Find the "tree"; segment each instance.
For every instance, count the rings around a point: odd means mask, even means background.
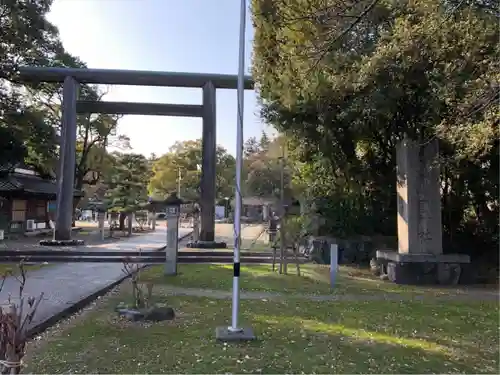
[[[281,193],[281,181],[282,163],[284,163],[283,173],[284,171],[286,197],[291,197],[291,185],[292,171],[289,164],[286,159],[284,151],[286,147],[287,140],[282,136],[271,139],[263,132],[257,151],[245,158],[244,163],[245,167],[244,194],[251,196],[256,196],[272,198],[279,198]]]
[[[3,73],[0,82],[0,155],[0,163],[5,164],[23,162],[48,175],[54,175],[58,153],[57,140],[57,133],[60,133],[62,88],[60,84],[48,83],[25,85],[26,91],[15,83],[16,68],[20,65],[86,67],[83,62],[65,51],[59,38],[57,28],[45,19],[52,3],[52,0],[18,1],[6,0],[0,6],[0,69]],[[101,176],[107,146],[120,144],[126,147],[129,140],[116,134],[117,116],[88,114],[77,116],[77,155],[75,169],[75,185],[79,190],[86,184],[95,184]],[[100,100],[104,94],[99,91],[96,86],[82,85],[80,97],[86,100]]]
[[[57,29],[46,20],[45,16],[49,9],[52,1],[47,0],[27,1],[3,1],[0,5],[0,68],[1,74],[0,81],[0,164],[16,164],[22,162],[29,164],[44,173],[48,173],[51,166],[53,165],[55,134],[46,118],[46,113],[36,103],[27,103],[21,90],[12,80],[19,65],[45,65],[52,64],[54,60],[54,54],[60,53],[64,49],[58,38]]]
[[[435,138],[440,141],[443,159],[443,219],[447,249],[459,245],[477,248],[478,240],[489,249],[497,247],[498,207],[498,139],[499,111],[495,103],[499,100],[498,79],[498,20],[491,8],[485,9],[486,2],[455,2],[435,0],[421,0],[410,2],[368,1],[343,1],[253,0],[252,5],[255,33],[253,74],[260,91],[263,118],[293,140],[289,157],[298,163],[296,179],[301,179],[303,191],[311,200],[320,197],[322,213],[329,219],[323,229],[336,235],[371,234],[394,235],[396,226],[395,171],[394,146],[405,133],[423,143]]]
[[[280,191],[280,181],[281,167],[279,161],[277,160],[270,159],[265,156],[255,160],[249,165],[249,169],[247,177],[245,181],[245,194],[250,196],[271,197],[279,197]]]
[[[117,124],[121,116],[105,114],[94,114],[88,113],[77,115],[77,133],[75,175],[75,187],[80,190],[86,185],[95,185],[102,176],[105,161],[106,149],[109,145],[123,150],[130,149],[129,138],[117,133]],[[30,99],[42,103],[54,128],[60,130],[61,119],[62,85],[58,84],[42,84],[29,91]],[[79,96],[81,100],[100,101],[106,95],[107,91],[102,91],[95,85],[81,85]],[[64,52],[57,56],[60,64],[67,67],[85,68],[86,64]]]
[[[153,175],[149,187],[151,193],[155,192],[159,195],[164,197],[172,192],[177,191],[177,183],[180,171],[181,179],[181,197],[191,200],[199,200],[202,157],[201,139],[194,141],[176,142],[170,149],[168,153],[160,157],[153,165]],[[217,146],[216,155],[216,199],[223,199],[234,195],[234,187],[235,160],[222,146]]]
[[[244,158],[249,158],[259,153],[260,151],[260,147],[259,143],[255,137],[250,137],[244,144]]]
[[[269,148],[271,141],[265,131],[262,131],[261,138],[260,137],[259,147],[262,152],[266,152],[270,149]]]
[[[105,195],[105,201],[109,212],[120,212],[120,230],[124,230],[124,223],[126,215],[138,210],[141,206],[147,202],[148,196],[147,188],[151,173],[149,168],[147,159],[142,154],[124,154],[116,152],[110,155],[113,157],[113,168],[106,177],[104,181],[107,188]],[[131,229],[131,221],[129,221],[129,232]]]

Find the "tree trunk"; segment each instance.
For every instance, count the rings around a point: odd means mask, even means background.
[[[133,213],[128,213],[127,220],[128,218],[128,236],[130,236],[132,235],[133,223]]]
[[[121,231],[125,231],[125,223],[126,213],[122,212],[120,212],[119,217],[119,230]]]
[[[301,276],[300,265],[299,257],[298,254],[299,248],[298,250],[298,246],[294,245],[293,247],[293,251],[296,264],[296,270],[297,276]]]

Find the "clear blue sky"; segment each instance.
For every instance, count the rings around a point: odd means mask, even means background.
[[[239,0],[56,0],[48,17],[58,28],[65,47],[69,52],[79,57],[92,68],[103,68],[237,74],[238,64]],[[143,116],[125,116],[120,122],[118,131],[131,137],[133,150],[147,155],[153,152],[161,155],[176,141],[201,138],[201,119]],[[190,104],[201,104],[201,89],[163,88],[120,86],[113,86],[104,100]],[[234,156],[235,148],[237,114],[236,109],[236,90],[217,90],[217,143],[226,147]],[[245,91],[244,137],[257,136],[267,127],[260,122],[254,91]],[[248,10],[246,33],[246,74],[250,71],[253,31]]]

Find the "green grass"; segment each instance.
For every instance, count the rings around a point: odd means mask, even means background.
[[[271,265],[257,265],[241,266],[240,288],[245,291],[262,292],[272,292],[292,294],[296,293],[305,294],[360,294],[364,295],[381,294],[399,294],[407,296],[420,295],[448,295],[452,293],[460,293],[459,289],[407,286],[403,286],[381,280],[371,275],[368,270],[346,267],[340,267],[337,280],[334,288],[330,287],[329,266],[311,264],[301,265],[301,276],[296,276],[295,264],[289,264],[288,275],[281,275],[276,272],[271,272]],[[140,273],[142,280],[149,280],[155,283],[160,284],[191,288],[201,288],[221,290],[232,290],[232,265],[186,264],[188,265],[179,265],[179,275],[171,277],[163,276],[163,266],[152,267]]]
[[[223,344],[215,341],[214,328],[220,325],[227,325],[231,312],[230,301],[191,297],[168,297],[156,295],[156,299],[173,307],[178,315],[174,321],[146,325],[119,320],[112,309],[119,301],[130,300],[129,292],[123,289],[121,294],[102,301],[95,310],[66,324],[64,328],[50,334],[45,341],[39,341],[29,346],[26,372],[34,373],[365,373],[495,373],[498,369],[498,305],[492,302],[445,303],[377,301],[373,302],[315,302],[293,299],[285,301],[245,300],[241,302],[241,319],[243,324],[252,326],[258,338],[255,342],[239,344]]]

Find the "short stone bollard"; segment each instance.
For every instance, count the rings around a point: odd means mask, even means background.
[[[336,244],[331,244],[330,249],[330,284],[332,288],[335,284],[338,266],[338,245]]]
[[[105,213],[103,212],[98,212],[97,216],[98,218],[98,224],[101,241],[105,239]]]
[[[200,222],[199,221],[199,215],[197,214],[195,214],[193,220],[193,232],[192,239],[193,237],[193,242],[198,242],[199,240],[200,229],[199,226]]]

